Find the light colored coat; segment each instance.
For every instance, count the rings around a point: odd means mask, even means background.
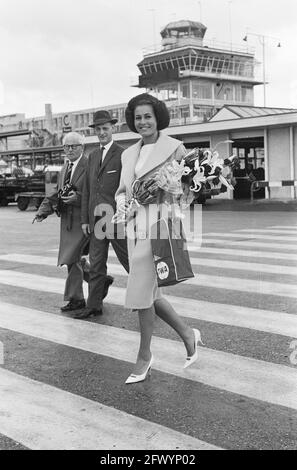
[[[138,310],[150,307],[156,299],[162,296],[161,291],[158,287],[154,266],[150,240],[147,232],[147,238],[143,239],[138,237],[136,241],[131,235],[132,230],[129,231],[129,222],[127,231],[128,235],[128,246],[130,270],[128,280],[125,307]],[[158,169],[168,161],[175,160],[180,161],[186,151],[181,142],[161,132],[152,152],[144,164],[137,176],[138,179],[146,179],[153,175]],[[124,151],[122,155],[122,170],[120,184],[115,197],[125,193],[127,199],[130,200],[132,196],[132,185],[135,179],[135,167],[142,145],[142,140],[141,140]],[[137,209],[136,216],[136,226],[139,218],[148,210],[148,206],[141,206]],[[134,229],[135,222],[135,218],[130,223]]]

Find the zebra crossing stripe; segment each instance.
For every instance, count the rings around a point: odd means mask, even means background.
[[[199,248],[194,248],[194,250],[190,244],[188,244],[188,251],[195,253],[199,251],[200,253],[217,254],[239,257],[237,256],[245,257],[268,258],[276,260],[279,259],[284,260],[297,261],[297,254],[281,252],[261,251],[244,250],[240,250],[233,248],[223,248],[207,247],[203,246]],[[48,250],[48,253],[58,252],[58,249]],[[116,256],[112,249],[110,249],[109,254],[113,254]]]
[[[238,306],[200,301],[188,298],[173,296],[165,296],[181,316],[205,321],[262,331],[292,337],[297,337],[297,316],[292,314],[283,313]],[[59,294],[63,293],[65,280],[61,279],[31,274],[8,271],[0,271],[0,283],[7,285],[12,285],[16,287]],[[125,289],[111,286],[105,302],[120,306],[124,306],[125,294]],[[84,284],[84,292],[87,297],[87,286]]]
[[[262,294],[297,298],[297,290],[295,285],[285,284],[277,282],[264,281],[260,279],[255,280],[245,279],[240,278],[228,277],[223,277],[212,275],[200,274],[196,277],[192,278],[187,281],[187,285],[194,285],[204,287],[218,288],[244,292],[251,292],[255,294]],[[17,258],[27,263],[35,260],[35,264],[56,264],[54,260],[48,257],[34,257],[27,255],[16,255]],[[108,264],[108,272],[113,275],[127,276],[126,272],[120,264]],[[209,261],[209,265],[211,265],[211,261]],[[0,259],[4,259],[1,256]],[[4,272],[7,273],[6,269]]]
[[[214,303],[203,301],[197,301],[189,298],[175,297],[171,296],[169,300],[181,316],[221,324],[237,327],[246,328],[258,331],[264,331],[270,333],[278,334],[290,337],[297,337],[297,315],[259,309],[226,304]]]
[[[277,265],[273,265],[249,262],[222,260],[209,259],[205,258],[199,258],[191,257],[191,264],[193,265],[219,268],[240,270],[249,271],[260,273],[280,274],[291,275],[297,275],[297,267]],[[57,266],[57,263],[55,258],[43,256],[22,254],[11,254],[7,255],[0,255],[0,260],[12,262],[41,265]],[[109,258],[117,258],[115,252],[109,252]],[[125,271],[123,269],[121,275],[125,275]],[[113,265],[109,265],[111,270]]]
[[[283,236],[263,235],[253,233],[251,234],[247,233],[241,234],[243,235],[236,233],[221,233],[211,232],[209,233],[205,233],[203,236],[203,241],[207,241],[208,236],[209,237],[231,238],[240,238],[243,243],[246,239],[252,239],[269,240],[278,241],[295,242],[297,241],[297,237],[291,236]],[[243,241],[242,237],[245,237]]]
[[[274,226],[269,227],[271,228],[275,228],[279,229],[277,228],[284,229],[296,229],[297,231],[297,225],[291,225],[287,226],[283,225],[276,225]]]
[[[297,298],[297,289],[295,284],[288,284],[269,281],[264,281],[260,279],[255,280],[231,277],[224,277],[212,275],[200,274],[193,278],[186,280],[187,285],[193,285],[201,287],[207,287],[215,289],[228,289],[234,291],[247,292],[255,294],[281,296],[295,298]],[[126,276],[126,273],[122,266],[118,264],[109,264],[108,266],[110,274],[117,275]]]
[[[288,253],[288,249],[291,254],[290,259],[296,259],[297,252],[292,252],[292,250],[297,250],[297,244],[291,244],[289,245],[285,243],[262,242],[254,241],[249,241],[245,239],[237,240],[226,239],[224,240],[216,238],[206,238],[203,240],[203,244],[202,248],[209,244],[220,245],[237,247],[239,246],[256,248],[256,247],[268,249],[268,250],[272,248],[279,250],[285,250],[284,253]],[[195,239],[192,245],[192,242],[188,242],[188,247],[189,251],[199,251],[201,248],[201,244],[197,245]]]
[[[297,275],[297,267],[292,266],[274,265],[265,264],[254,262],[247,262],[211,259],[205,258],[201,258],[191,257],[190,260],[192,265],[199,266],[213,267],[217,268],[230,269],[249,271],[260,273],[278,274],[289,275]],[[117,258],[115,252],[110,252],[108,257]],[[123,276],[125,273],[123,270]],[[2,259],[1,255],[0,259]],[[273,259],[273,257],[270,258]],[[200,276],[200,274],[197,275]]]
[[[297,410],[297,371],[293,368],[205,348],[199,348],[199,360],[192,367],[185,370],[182,368],[185,356],[183,343],[153,336],[152,347],[155,358],[154,368],[162,372],[205,384],[229,392],[242,395],[254,399]],[[0,302],[0,326],[4,328],[34,337],[123,361],[134,362],[137,354],[140,333],[109,326],[77,320]],[[104,337],[104,341],[99,340]]]
[[[0,368],[0,413],[1,417],[0,426],[0,432],[31,449],[36,450],[95,450],[104,449],[108,450],[139,449],[153,450],[158,449],[175,449],[219,450],[218,447],[160,425],[80,396],[14,373]]]
[[[263,258],[286,260],[297,261],[297,254],[291,253],[279,252],[263,251],[241,250],[236,249],[232,248],[223,248],[207,247],[203,246],[200,248],[191,247],[190,244],[188,247],[189,251],[202,253],[223,255],[234,256],[248,257]]]
[[[224,277],[209,275],[199,274],[199,276],[191,279],[187,282],[192,285],[203,287],[207,287],[219,289],[227,289],[240,292],[248,292],[253,294],[257,294],[289,297],[292,298],[297,298],[297,290],[296,285],[285,284],[276,282],[263,281],[262,279],[254,280],[231,277]]]
[[[273,265],[249,262],[232,261],[226,260],[221,260],[202,258],[197,258],[191,257],[191,264],[193,265],[210,267],[227,269],[231,269],[249,271],[260,273],[280,274],[287,275],[297,275],[297,267],[286,266],[278,265]]]
[[[236,233],[263,233],[263,238],[267,238],[265,236],[265,234],[278,234],[282,235],[285,234],[289,235],[293,235],[297,236],[297,230],[293,231],[285,230],[278,229],[280,230],[267,228],[259,229],[254,228],[252,229],[238,229],[233,231]]]

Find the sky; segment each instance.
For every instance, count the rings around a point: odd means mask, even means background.
[[[160,30],[169,22],[185,19],[200,21],[207,27],[205,40],[232,43],[232,47],[246,45],[242,40],[248,31],[248,45],[255,48],[256,58],[259,62],[257,76],[262,77],[262,52],[261,36],[265,36],[265,73],[269,83],[266,87],[266,106],[285,107],[297,107],[297,55],[295,46],[297,33],[297,0],[200,0],[0,0],[0,39],[1,49],[0,72],[0,114],[24,113],[29,117],[44,115],[44,103],[52,103],[53,112],[65,112],[88,108],[102,108],[106,105],[124,103],[141,91],[130,86],[139,74],[137,64],[143,58],[143,49],[161,41]],[[263,106],[263,87],[255,87],[255,105]],[[279,41],[282,47],[276,47]]]

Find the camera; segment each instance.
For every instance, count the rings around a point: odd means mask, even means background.
[[[71,183],[67,183],[64,187],[60,189],[58,193],[58,197],[61,198],[69,196],[70,192],[75,191],[76,191],[77,188]]]

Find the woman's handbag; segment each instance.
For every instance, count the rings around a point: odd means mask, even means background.
[[[156,223],[152,225],[151,230],[150,237],[155,268],[158,284],[159,287],[170,286],[194,277],[187,248],[186,240],[182,225],[181,219],[176,217],[174,218],[165,218],[159,217]]]

